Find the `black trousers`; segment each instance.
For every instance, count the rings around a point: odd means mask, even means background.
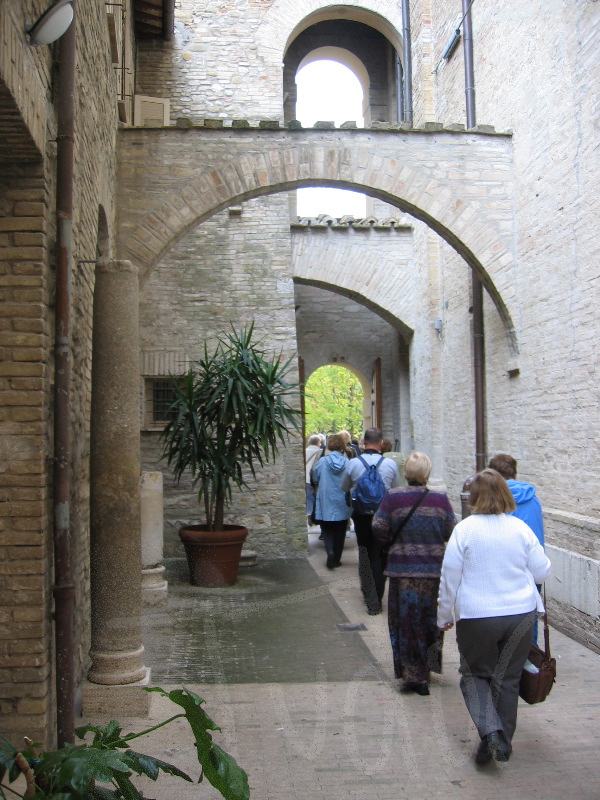
[[[328,556],[332,558],[334,564],[339,563],[344,547],[346,535],[347,523],[346,519],[341,521],[321,521],[320,525],[326,552]]]
[[[352,517],[354,524],[358,548],[359,574],[361,590],[368,610],[375,610],[380,607],[385,588],[386,579],[383,573],[380,555],[383,545],[372,533],[372,516],[360,514],[353,512]]]
[[[481,737],[497,730],[502,732],[506,742],[510,744],[516,727],[519,684],[522,671],[529,652],[532,639],[535,611],[526,614],[474,619],[460,619],[456,625],[456,636],[460,655],[461,689],[468,711]]]

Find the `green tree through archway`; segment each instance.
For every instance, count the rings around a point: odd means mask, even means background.
[[[306,383],[305,410],[305,426],[307,435],[317,432],[333,433],[340,430],[347,430],[355,436],[359,436],[363,426],[363,391],[359,380],[347,367],[328,365],[320,368],[313,373]]]

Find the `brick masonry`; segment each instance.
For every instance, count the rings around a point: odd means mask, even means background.
[[[198,0],[177,0],[175,42],[138,42],[137,91],[171,100],[171,121],[183,127],[161,130],[118,130],[117,89],[103,4],[79,3],[73,299],[73,443],[72,552],[78,603],[75,637],[78,677],[85,673],[89,640],[88,530],[92,264],[97,255],[128,257],[145,270],[146,316],[152,294],[160,298],[159,274],[197,261],[199,274],[233,290],[224,298],[193,282],[185,288],[208,335],[229,318],[231,305],[240,320],[262,313],[260,325],[275,345],[291,353],[300,345],[315,365],[340,344],[326,341],[319,358],[296,326],[293,307],[303,291],[317,304],[332,289],[350,303],[357,302],[382,316],[384,323],[353,311],[370,328],[374,348],[381,345],[391,323],[398,351],[388,348],[400,382],[390,401],[404,440],[431,453],[455,503],[464,477],[474,470],[469,264],[479,270],[489,291],[485,304],[488,451],[507,449],[519,459],[520,476],[535,483],[546,512],[548,542],[566,552],[564,573],[598,562],[598,266],[597,81],[600,53],[596,3],[508,0],[500,6],[473,6],[477,119],[513,136],[460,132],[465,107],[462,51],[440,64],[440,55],[461,15],[454,0],[411,0],[414,130],[304,131],[265,130],[263,120],[277,129],[284,121],[283,66],[291,42],[314,23],[327,21],[333,12],[315,0],[223,1],[217,9]],[[42,0],[4,0],[0,17],[0,391],[1,395],[0,544],[2,558],[0,700],[4,732],[52,742],[54,725],[51,579],[52,358],[57,45],[33,49],[24,32],[48,5]],[[366,285],[361,247],[330,246],[338,232],[290,232],[286,194],[301,184],[325,180],[365,190],[376,204],[388,202],[414,215],[409,267],[404,234],[369,231],[368,262],[380,285]],[[283,525],[287,533],[275,548],[279,555],[302,547],[302,499],[295,482],[301,469],[301,447],[285,453],[257,490],[239,501],[265,513],[253,536],[261,550],[271,548],[267,531]],[[363,0],[346,6],[345,19],[371,25],[401,52],[400,4],[388,0]],[[600,642],[593,604],[563,594],[551,606],[557,622],[596,649]],[[315,242],[326,243],[322,255],[333,268],[336,248],[344,250],[352,275],[318,276]],[[193,351],[202,338],[177,327],[168,348]],[[141,334],[144,348],[164,341],[168,332],[147,319]],[[296,240],[310,244],[310,263],[296,259]],[[155,464],[155,446],[144,432],[144,457]],[[392,240],[399,252],[392,282],[388,268]],[[228,217],[227,206],[243,203],[242,221]],[[171,297],[172,319],[179,326],[185,316]],[[294,271],[307,270],[294,293]],[[376,89],[380,97],[385,80],[380,69]],[[326,311],[335,320],[337,300]],[[432,324],[442,319],[441,336]]]
[[[52,582],[53,578],[52,531],[53,376],[56,156],[55,47],[29,47],[24,31],[48,7],[42,0],[7,0],[0,15],[0,299],[0,557],[2,575],[0,597],[0,709],[2,733],[20,743],[25,733],[37,742],[53,742],[55,735],[55,692]],[[87,670],[89,641],[89,468],[91,309],[94,279],[92,266],[84,263],[109,246],[113,235],[116,122],[114,71],[110,60],[105,9],[99,4],[80,4],[78,30],[73,253],[72,303],[72,437],[71,558],[78,608],[74,623],[76,677],[81,678]]]

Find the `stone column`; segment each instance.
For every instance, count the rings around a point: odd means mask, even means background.
[[[165,567],[161,564],[163,557],[163,477],[162,472],[143,472],[141,476],[141,518],[142,602],[147,605],[158,605],[167,601],[168,584],[164,577]]]
[[[109,685],[130,684],[148,679],[148,670],[144,667],[141,628],[141,607],[140,466],[138,275],[136,268],[129,261],[108,261],[97,263],[93,317],[91,464],[90,474],[91,498],[91,569],[92,665],[87,678],[93,683]]]

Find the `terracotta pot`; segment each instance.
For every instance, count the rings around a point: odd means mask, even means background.
[[[222,587],[232,585],[236,582],[242,547],[248,533],[247,528],[233,525],[225,525],[222,531],[206,531],[206,525],[183,526],[178,532],[184,545],[188,563],[191,584],[195,586],[210,587]]]

